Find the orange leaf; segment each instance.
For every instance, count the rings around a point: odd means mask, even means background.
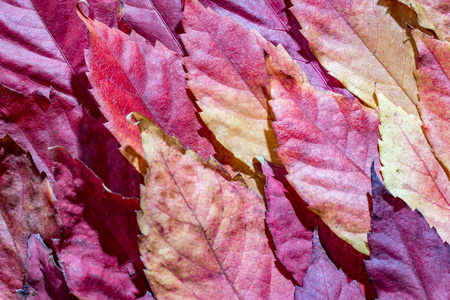
[[[418,106],[423,121],[423,125],[427,137],[430,143],[433,148],[433,152],[436,157],[446,168],[450,173],[450,59],[450,42],[441,42],[414,29],[412,33],[419,51],[418,64],[418,68],[415,72],[418,84],[420,100]]]
[[[156,297],[162,299],[293,299],[294,287],[290,281],[283,277],[275,266],[273,253],[269,246],[265,232],[264,214],[265,208],[261,200],[240,182],[232,181],[227,173],[211,160],[207,163],[191,150],[184,150],[176,138],[171,139],[151,121],[135,112],[134,116],[139,122],[145,154],[149,167],[144,186],[141,191],[141,204],[142,212],[138,212],[138,222],[143,235],[140,239],[140,249],[143,261],[147,268],[146,273]]]
[[[291,9],[303,28],[302,32],[310,43],[310,47],[321,63],[331,74],[342,82],[345,87],[371,107],[376,106],[373,96],[375,91],[381,92],[408,112],[418,114],[414,103],[417,103],[417,88],[413,73],[415,66],[413,45],[409,39],[406,24],[415,15],[412,11],[406,10],[406,6],[391,1],[365,0],[360,1],[348,0],[292,0],[295,6]]]
[[[308,84],[304,84],[278,70],[276,66],[268,60],[268,68],[271,75],[271,91],[273,99],[270,103],[277,120],[273,125],[280,146],[276,151],[289,173],[287,178],[312,211],[316,212],[329,227],[340,237],[349,243],[358,251],[368,255],[367,238],[366,234],[370,229],[370,219],[368,203],[368,195],[371,191],[370,180],[370,166],[374,160],[378,162],[377,142],[378,138],[378,119],[375,113],[356,102],[336,93],[319,91]]]
[[[418,209],[430,225],[435,227],[442,239],[448,242],[450,241],[450,230],[448,224],[450,224],[450,187],[449,180],[442,167],[433,155],[421,128],[422,123],[419,118],[407,113],[387,100],[382,94],[377,94],[379,104],[380,128],[381,140],[379,144],[381,161],[383,165],[381,169],[386,187],[393,195],[402,199],[413,209]]]

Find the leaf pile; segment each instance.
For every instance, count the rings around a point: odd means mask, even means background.
[[[226,0],[103,0],[77,1],[0,0],[0,228],[0,299],[448,299],[450,279],[450,125],[450,10],[445,1],[405,0],[262,0],[248,1]]]

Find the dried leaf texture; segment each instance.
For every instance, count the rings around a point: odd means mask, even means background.
[[[145,0],[123,0],[122,2],[124,6],[124,17],[126,21],[132,28],[135,31],[149,41],[154,45],[158,41],[165,45],[169,49],[180,54],[184,54],[184,49],[177,31],[181,24],[182,12],[182,2],[178,0],[153,0],[149,1]]]
[[[418,64],[418,68],[415,72],[418,84],[420,100],[418,106],[427,138],[433,149],[432,149],[435,156],[444,166],[450,173],[450,59],[450,42],[443,43],[415,29],[412,33],[419,51]]]
[[[293,299],[294,285],[280,274],[274,263],[274,257],[265,235],[264,222],[265,208],[261,200],[250,190],[240,182],[231,180],[217,164],[211,161],[207,163],[190,150],[184,150],[176,138],[171,139],[151,121],[139,115],[133,114],[139,122],[144,148],[149,167],[144,186],[141,191],[141,211],[138,215],[138,222],[143,235],[140,239],[140,249],[143,261],[147,268],[146,273],[156,297],[162,299]]]
[[[196,150],[202,157],[207,158],[215,153],[211,144],[197,133],[201,126],[195,115],[196,109],[186,93],[185,73],[183,69],[181,56],[169,50],[160,43],[154,47],[143,38],[134,32],[129,36],[116,29],[112,29],[97,21],[89,19],[79,8],[79,14],[89,30],[90,49],[86,53],[86,60],[89,67],[88,76],[93,87],[93,94],[101,106],[102,111],[108,121],[106,125],[123,147],[129,146],[143,157],[143,153],[138,129],[127,123],[126,116],[131,112],[136,111],[150,118],[170,134],[176,134],[184,145]]]
[[[329,90],[343,94],[349,97],[354,97],[351,93],[343,87],[341,83],[326,72],[312,53],[309,48],[307,40],[300,33],[300,26],[294,16],[287,9],[285,1],[281,0],[256,0],[252,1],[228,0],[213,1],[209,0],[199,0],[206,8],[210,8],[221,15],[231,17],[241,25],[250,30],[256,30],[266,39],[275,45],[283,45],[295,62],[306,74],[313,86],[320,90]]]
[[[251,168],[253,158],[262,155],[269,161],[276,162],[277,158],[273,151],[277,146],[275,135],[271,127],[272,116],[268,111],[267,99],[265,93],[269,85],[269,80],[264,62],[263,50],[258,44],[254,35],[230,18],[222,17],[210,9],[206,9],[196,0],[188,0],[185,4],[183,23],[186,34],[182,34],[182,39],[189,55],[184,61],[188,72],[188,85],[198,100],[198,104],[203,112],[199,114],[208,127],[215,135],[220,143]]]
[[[19,299],[37,299],[41,300],[64,299],[77,299],[71,295],[62,271],[57,265],[54,260],[51,249],[47,248],[39,234],[32,234],[28,239],[28,254],[26,262],[26,267],[27,269],[25,287],[17,292]]]
[[[412,7],[417,14],[419,24],[424,27],[434,30],[436,34],[442,42],[443,41],[450,42],[450,34],[449,30],[450,26],[450,7],[447,0],[397,0],[403,3]]]
[[[377,292],[379,299],[448,299],[450,295],[448,285],[450,281],[450,248],[448,243],[444,243],[434,229],[430,227],[418,211],[412,211],[401,199],[393,197],[372,171],[372,196],[373,202],[372,225],[372,231],[368,236],[371,254],[370,260],[365,262],[373,285]]]
[[[54,190],[57,200],[56,205],[63,224],[63,232],[62,237],[59,241],[55,241],[56,252],[71,292],[78,298],[99,299],[135,299],[146,294],[149,288],[143,271],[144,267],[140,258],[137,242],[137,236],[139,232],[135,213],[139,208],[139,202],[133,198],[126,198],[107,189],[95,174],[63,148],[52,148],[52,153],[55,164],[54,172],[56,181],[54,185]]]
[[[362,1],[344,0],[293,0],[294,7],[290,9],[303,27],[302,32],[310,43],[311,49],[325,68],[335,77],[343,83],[346,88],[361,99],[368,105],[372,107],[376,106],[373,95],[375,91],[381,92],[409,113],[417,114],[417,88],[413,73],[415,66],[413,46],[407,32],[406,23],[413,24],[409,20],[415,17],[413,12],[407,10],[395,1],[366,0]]]
[[[320,242],[317,229],[314,233],[313,246],[313,256],[309,267],[303,281],[303,287],[296,287],[295,299],[330,299],[335,300],[339,299],[343,300],[350,299],[365,299],[365,298],[355,281],[349,282],[342,270],[337,269],[335,265],[330,260],[326,254]]]
[[[40,234],[47,243],[51,243],[52,238],[60,238],[60,221],[53,204],[50,185],[48,179],[38,171],[29,154],[13,141],[10,137],[0,138],[0,211],[1,215],[0,222],[0,264],[4,267],[0,268],[0,299],[12,299],[17,298],[16,290],[23,288],[23,276],[26,271],[27,243],[29,234]]]
[[[437,231],[444,241],[450,241],[450,232],[448,224],[450,224],[450,185],[448,177],[439,163],[433,155],[421,128],[422,122],[415,116],[407,113],[387,100],[382,94],[377,94],[379,104],[380,128],[381,140],[379,144],[381,161],[383,165],[381,169],[386,187],[394,196],[402,198],[412,209],[418,209],[430,225],[435,227]]]
[[[48,148],[54,146],[63,146],[87,165],[99,176],[108,187],[117,192],[127,195],[139,196],[139,175],[129,163],[125,160],[117,149],[118,145],[114,138],[102,124],[102,119],[96,119],[82,107],[72,100],[53,90],[48,98],[37,92],[28,95],[24,95],[0,85],[0,134],[8,134],[31,154],[38,170],[47,174],[49,180],[54,181],[51,169],[53,162]]]
[[[308,84],[302,84],[279,70],[269,59],[268,68],[271,75],[271,92],[273,99],[270,103],[277,120],[273,123],[279,146],[277,153],[289,173],[287,178],[302,199],[308,203],[310,209],[317,213],[326,224],[340,237],[352,245],[360,252],[368,254],[366,234],[370,229],[370,219],[368,205],[368,194],[370,194],[370,183],[369,172],[372,161],[378,161],[377,141],[379,137],[378,130],[378,119],[375,113],[352,100],[331,92],[324,93],[317,90]]]

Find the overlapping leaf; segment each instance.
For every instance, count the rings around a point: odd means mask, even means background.
[[[55,179],[54,190],[57,200],[56,205],[63,224],[63,233],[60,240],[55,242],[56,252],[71,292],[79,298],[108,299],[135,299],[140,296],[144,297],[149,288],[143,272],[144,267],[140,258],[137,243],[138,228],[135,211],[139,209],[139,203],[136,199],[123,197],[108,190],[94,173],[78,160],[73,158],[64,148],[53,148],[52,152],[55,163]]]
[[[321,63],[331,74],[342,82],[346,88],[365,102],[368,106],[375,107],[374,92],[378,91],[386,95],[389,99],[409,112],[418,115],[415,105],[417,101],[417,88],[413,73],[415,66],[413,46],[409,38],[406,23],[411,24],[415,15],[404,6],[402,7],[395,1],[365,0],[361,1],[345,0],[293,0],[294,7],[290,9],[303,27],[302,32],[310,43],[310,47]]]
[[[434,226],[444,241],[450,241],[450,230],[448,225],[450,221],[450,185],[449,180],[445,172],[433,155],[421,128],[422,122],[415,116],[407,113],[387,100],[382,94],[377,94],[379,106],[381,140],[379,144],[381,161],[383,165],[381,169],[386,187],[394,196],[400,197],[413,209],[418,209],[430,225]]]
[[[138,221],[143,235],[140,240],[140,248],[143,261],[147,268],[146,273],[156,297],[170,299],[292,299],[294,288],[291,282],[282,276],[275,266],[273,254],[268,244],[264,229],[264,206],[261,200],[250,190],[240,182],[232,181],[229,176],[212,161],[206,163],[191,150],[184,150],[177,139],[171,139],[151,121],[140,115],[133,115],[139,121],[146,158],[150,164],[141,196],[141,211],[138,215]]]
[[[397,0],[403,3],[410,6],[414,9],[418,16],[418,20],[421,26],[434,30],[437,36],[443,41],[450,42],[450,7],[446,0]]]
[[[189,56],[184,60],[188,73],[188,85],[198,100],[198,104],[202,110],[201,117],[220,142],[239,159],[252,168],[252,158],[262,155],[268,160],[273,162],[278,161],[273,151],[277,146],[276,139],[271,126],[272,117],[268,110],[266,92],[269,84],[269,80],[264,63],[263,49],[259,46],[254,35],[231,19],[222,17],[210,9],[206,9],[195,0],[188,0],[185,4],[183,23],[186,34],[181,35]]]
[[[372,170],[372,196],[373,202],[372,225],[372,231],[369,235],[370,259],[366,264],[372,283],[378,294],[379,299],[446,299],[450,297],[448,286],[450,279],[450,248],[448,243],[444,243],[434,229],[430,228],[426,221],[418,211],[412,211],[401,199],[393,197],[379,180]]]
[[[316,90],[308,84],[303,84],[280,71],[269,59],[268,66],[271,76],[271,92],[273,99],[270,103],[277,120],[273,125],[280,147],[276,150],[289,174],[288,179],[302,199],[308,203],[310,209],[317,213],[326,224],[339,236],[363,253],[368,253],[366,234],[370,229],[370,220],[367,195],[370,194],[370,184],[369,171],[372,161],[378,161],[377,141],[378,137],[378,120],[376,114],[358,103],[331,92],[323,93]]]
[[[450,57],[450,42],[443,43],[416,30],[412,33],[419,51],[418,64],[418,68],[415,72],[418,84],[420,100],[418,106],[427,138],[433,149],[434,154],[446,168],[448,173],[450,170],[450,62],[448,58]]]
[[[89,78],[94,88],[93,93],[100,104],[102,112],[109,121],[106,125],[124,148],[130,147],[143,157],[142,147],[140,143],[139,130],[126,122],[125,116],[131,112],[137,111],[151,118],[169,133],[178,135],[183,144],[197,150],[200,155],[206,158],[214,153],[213,146],[196,132],[202,127],[195,116],[196,110],[186,93],[185,74],[183,70],[181,56],[169,50],[159,43],[154,47],[140,36],[133,32],[130,36],[116,29],[112,29],[97,21],[91,20],[79,9],[78,13],[89,29],[89,39],[91,47],[86,54],[86,59],[89,66]]]
[[[23,288],[23,277],[27,269],[25,265],[27,254],[27,243],[29,234],[40,234],[46,243],[51,243],[52,238],[60,238],[60,221],[53,204],[50,185],[48,179],[38,171],[29,154],[13,141],[10,137],[0,138],[0,211],[1,215],[0,224],[0,262],[3,267],[0,270],[0,299],[12,299],[17,298],[16,291]]]
[[[287,50],[290,55],[306,74],[312,85],[320,90],[331,90],[345,95],[352,98],[354,96],[344,88],[341,83],[332,77],[324,70],[310,50],[307,41],[300,33],[300,26],[293,15],[288,11],[285,1],[281,0],[258,0],[254,1],[224,0],[215,1],[207,0],[199,0],[205,7],[210,8],[223,16],[230,16],[245,28],[257,30],[265,39],[276,45],[283,45]]]
[[[312,260],[304,279],[304,283],[303,287],[296,287],[295,298],[299,300],[304,299],[355,299],[365,299],[365,298],[355,281],[348,282],[345,274],[334,265],[327,256],[320,242],[317,229],[314,233],[313,246],[314,247]]]

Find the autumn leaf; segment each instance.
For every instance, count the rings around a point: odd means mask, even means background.
[[[344,88],[341,83],[327,73],[319,63],[317,59],[311,52],[307,41],[300,32],[301,27],[291,12],[287,9],[285,1],[281,0],[256,0],[249,2],[245,1],[231,0],[212,1],[210,0],[200,0],[199,2],[207,8],[211,9],[223,16],[228,16],[232,18],[244,27],[250,30],[257,30],[271,44],[284,47],[295,62],[306,74],[311,84],[319,90],[328,90],[343,94],[349,97],[354,97],[349,91]]]
[[[436,34],[442,41],[446,42],[450,42],[450,35],[449,31],[450,23],[450,7],[446,0],[397,0],[403,3],[412,7],[417,14],[419,24],[424,27],[434,30]]]
[[[258,44],[253,34],[230,18],[224,18],[209,9],[205,9],[197,0],[188,0],[185,4],[183,26],[186,32],[181,37],[189,56],[183,60],[188,71],[188,85],[197,99],[197,103],[201,109],[200,116],[208,127],[215,135],[220,143],[251,168],[253,168],[252,161],[254,157],[262,155],[269,161],[277,162],[277,158],[273,150],[277,145],[275,136],[271,127],[272,117],[268,111],[268,106],[265,91],[269,84],[269,78],[265,68],[263,50]]]
[[[348,282],[346,276],[342,271],[337,269],[335,265],[330,261],[321,245],[317,229],[314,233],[313,246],[313,256],[309,267],[303,281],[304,283],[303,287],[296,287],[295,298],[296,299],[366,299],[365,298],[355,281]]]
[[[57,200],[56,205],[62,221],[63,233],[60,239],[55,242],[56,252],[71,292],[77,297],[97,299],[135,299],[139,297],[144,297],[149,288],[143,272],[144,267],[140,258],[137,242],[138,228],[135,211],[139,209],[139,203],[136,199],[123,197],[108,190],[94,173],[78,160],[72,157],[68,151],[63,148],[53,148],[52,153],[55,164],[54,174],[55,178],[54,190]]]
[[[381,161],[383,165],[381,169],[386,187],[394,196],[402,198],[412,209],[418,209],[430,225],[435,227],[437,231],[444,241],[450,241],[450,233],[448,225],[450,221],[450,185],[449,180],[445,172],[433,155],[421,128],[422,122],[415,116],[407,113],[387,100],[382,94],[377,94],[379,108],[381,141],[379,143]]]
[[[450,57],[450,42],[441,42],[414,29],[412,33],[419,51],[418,64],[418,68],[415,72],[417,80],[420,100],[418,106],[427,138],[433,149],[433,154],[444,166],[449,173],[450,169],[450,63],[447,58]]]
[[[79,158],[97,174],[110,189],[126,195],[138,195],[139,183],[139,176],[117,150],[117,143],[114,138],[102,124],[102,120],[97,120],[93,117],[82,107],[71,100],[52,90],[48,98],[37,92],[30,95],[24,95],[0,85],[0,133],[9,135],[26,150],[30,152],[39,171],[45,172],[50,180],[54,180],[52,171],[53,161],[47,147],[58,146],[66,147],[71,153]]]
[[[180,54],[184,54],[184,49],[180,38],[177,31],[181,22],[182,14],[182,2],[177,0],[154,0],[150,1],[144,0],[123,0],[122,2],[124,6],[124,17],[126,21],[132,28],[136,32],[154,45],[158,42],[162,43],[169,49]]]
[[[326,224],[340,237],[364,254],[368,254],[366,234],[370,229],[370,220],[367,196],[370,192],[369,168],[373,160],[378,160],[377,142],[378,138],[378,120],[376,114],[352,100],[345,98],[341,95],[329,92],[325,93],[316,90],[308,84],[304,84],[278,70],[269,58],[267,65],[271,76],[271,92],[273,99],[270,103],[277,120],[273,125],[279,145],[277,153],[289,173],[287,178],[302,199],[308,203],[311,210],[317,213]]]
[[[39,234],[31,234],[28,240],[28,247],[27,251],[28,255],[25,263],[27,270],[26,277],[26,284],[23,289],[17,291],[18,297],[20,299],[77,299],[72,295],[71,295],[62,271],[58,266],[52,255],[52,250],[45,245]]]
[[[138,215],[138,222],[143,235],[140,239],[140,249],[143,261],[147,268],[146,273],[156,297],[167,299],[225,299],[249,299],[253,298],[274,299],[293,299],[294,286],[281,275],[275,266],[273,253],[268,244],[264,229],[264,206],[260,198],[239,181],[232,181],[228,174],[213,161],[205,162],[191,150],[184,150],[176,138],[171,139],[151,121],[141,115],[134,114],[134,118],[139,122],[146,158],[149,164],[149,168],[141,195],[141,211]]]
[[[372,231],[369,235],[370,259],[366,264],[372,283],[378,294],[379,299],[449,299],[448,281],[450,283],[450,248],[448,243],[444,243],[434,229],[430,227],[422,216],[417,210],[413,211],[400,199],[393,196],[383,185],[372,169],[372,196],[373,202],[372,225]]]
[[[370,107],[376,107],[373,95],[375,91],[383,93],[389,99],[409,113],[417,114],[417,88],[413,73],[415,66],[413,46],[409,37],[406,23],[412,24],[415,14],[395,1],[388,0],[384,1],[372,0],[355,1],[351,0],[292,0],[294,6],[291,10],[302,26],[302,34],[309,40],[311,49],[321,63],[332,75],[342,82],[347,89],[361,99]]]
[[[3,267],[0,270],[0,298],[5,299],[17,298],[16,291],[23,288],[23,277],[27,270],[26,262],[27,252],[27,243],[29,234],[40,234],[47,244],[51,243],[53,238],[60,238],[60,220],[56,212],[52,198],[52,191],[48,180],[45,175],[39,172],[31,159],[30,154],[25,151],[13,140],[8,136],[0,139],[0,210],[1,214],[0,225],[0,262]]]
[[[90,49],[86,53],[86,60],[89,67],[88,76],[94,88],[93,93],[100,104],[103,113],[108,120],[107,127],[114,135],[123,147],[130,147],[143,157],[142,147],[140,143],[139,131],[127,123],[125,116],[134,111],[139,112],[151,118],[169,133],[178,135],[183,144],[199,151],[199,154],[206,158],[215,153],[213,147],[206,139],[201,137],[197,132],[201,127],[195,115],[196,109],[186,93],[185,74],[183,70],[181,56],[169,50],[159,43],[154,47],[134,32],[129,36],[119,30],[110,28],[97,21],[89,19],[78,7],[78,13],[89,30]],[[138,169],[144,173],[138,163]]]

